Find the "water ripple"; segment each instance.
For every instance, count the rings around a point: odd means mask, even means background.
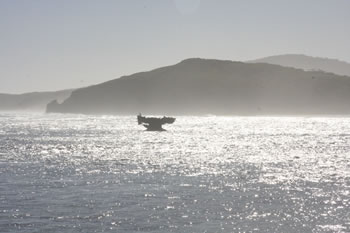
[[[44,232],[165,232],[245,232],[350,232],[350,118],[303,118],[251,117],[178,117],[175,124],[167,126],[167,132],[147,132],[136,124],[135,117],[16,114],[2,114],[0,118],[0,232],[31,232],[38,230]]]

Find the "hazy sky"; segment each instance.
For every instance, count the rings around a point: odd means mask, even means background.
[[[164,0],[59,0],[55,1],[39,0],[0,0],[0,93],[19,93],[32,91],[55,90],[73,88],[95,84],[130,74],[176,63],[185,58],[196,57],[236,60],[248,60],[273,55],[289,53],[305,54],[315,56],[335,58],[350,62],[350,0]]]

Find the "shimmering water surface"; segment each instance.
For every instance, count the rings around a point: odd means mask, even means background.
[[[276,118],[254,117],[178,117],[175,124],[166,126],[167,132],[145,132],[143,127],[137,125],[135,117],[58,115],[0,114],[0,232],[350,232],[350,118]]]

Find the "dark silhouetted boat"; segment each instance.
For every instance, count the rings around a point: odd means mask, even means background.
[[[137,116],[138,124],[141,125],[141,124],[149,131],[164,131],[166,130],[162,128],[162,125],[167,124],[171,124],[175,122],[176,118],[170,117],[165,117],[165,116],[161,118],[151,117],[145,117],[140,114]]]

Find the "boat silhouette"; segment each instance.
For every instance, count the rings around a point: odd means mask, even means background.
[[[162,128],[162,125],[167,124],[171,124],[175,122],[176,118],[163,116],[162,118],[152,117],[148,117],[142,116],[141,112],[137,117],[137,120],[139,125],[143,125],[147,130],[148,131],[164,131],[166,130]]]

